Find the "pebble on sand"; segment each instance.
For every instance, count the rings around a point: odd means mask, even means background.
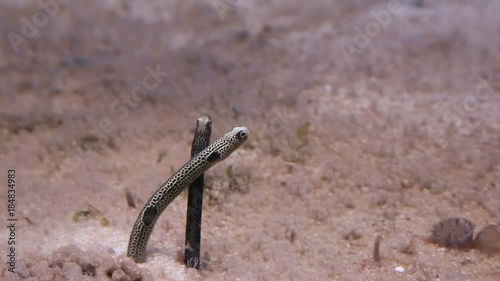
[[[491,224],[484,227],[476,236],[474,244],[475,248],[485,253],[492,255],[500,253],[500,225]]]
[[[405,270],[404,267],[400,266],[396,266],[394,270],[399,273],[404,273]]]

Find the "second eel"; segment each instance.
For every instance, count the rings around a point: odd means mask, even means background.
[[[202,212],[203,199],[204,179],[203,173],[200,177],[196,178],[194,182],[189,186],[188,193],[185,242],[185,248],[184,263],[189,267],[199,269],[200,265],[200,252],[201,234]],[[194,157],[209,145],[212,123],[209,115],[205,115],[197,119],[196,127],[193,139],[191,153],[191,157]]]

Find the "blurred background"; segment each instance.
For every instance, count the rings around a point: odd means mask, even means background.
[[[487,224],[500,223],[500,95],[500,1],[354,0],[310,1],[166,0],[135,1],[117,0],[95,1],[59,0],[25,1],[1,0],[0,5],[0,186],[6,187],[8,169],[17,169],[17,274],[10,274],[5,263],[0,264],[1,275],[8,280],[273,280],[495,280],[500,272],[500,255],[486,255],[477,250],[465,251],[445,249],[428,242],[432,225],[443,218],[457,216],[472,220],[478,231]],[[212,141],[239,125],[249,127],[251,137],[243,147],[207,173],[202,232],[202,271],[183,266],[186,195],[185,191],[164,211],[149,242],[147,263],[138,266],[124,258],[130,232],[140,210],[157,188],[188,160],[196,119],[207,112],[213,119]],[[7,256],[8,229],[0,229],[0,255]],[[379,263],[372,258],[375,236],[382,236]],[[7,202],[7,192],[1,191],[0,202]],[[0,213],[6,219],[6,207]]]

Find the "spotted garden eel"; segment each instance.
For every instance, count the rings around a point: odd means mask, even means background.
[[[197,178],[206,172],[212,166],[226,158],[246,141],[250,131],[245,127],[236,127],[230,132],[229,132],[214,142],[190,160],[159,188],[148,201],[140,213],[135,223],[130,236],[127,253],[127,256],[131,257],[138,263],[143,263],[146,257],[145,252],[148,241],[156,222],[161,214],[170,203],[188,186]]]
[[[186,223],[185,246],[185,250],[184,261],[187,266],[199,269],[200,265],[200,252],[201,234],[202,212],[203,199],[204,179],[204,175],[202,174],[189,186],[188,193]],[[196,127],[193,139],[191,151],[191,157],[194,157],[204,149],[208,147],[210,139],[212,122],[210,116],[205,115],[197,119]]]

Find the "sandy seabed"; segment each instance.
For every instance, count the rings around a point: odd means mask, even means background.
[[[8,169],[16,169],[15,274],[9,272],[10,264],[0,262],[0,279],[11,280],[403,280],[500,281],[500,256],[475,249],[459,250],[442,247],[429,240],[433,224],[447,217],[463,217],[473,222],[476,234],[487,225],[500,223],[500,1],[494,1],[340,1],[145,1],[71,1],[53,6],[46,23],[36,1],[0,1],[0,195],[2,224],[8,225]],[[188,160],[195,120],[207,112],[213,119],[212,141],[238,125],[250,128],[250,138],[242,148],[207,172],[202,237],[203,269],[199,271],[183,266],[186,195],[184,191],[162,214],[149,242],[146,263],[139,265],[125,257],[129,234],[141,208],[160,185]],[[0,256],[7,262],[10,229],[0,228]],[[155,77],[155,84],[134,97],[148,75]],[[380,236],[380,261],[373,259],[375,237]],[[135,202],[135,209],[126,199],[127,192]]]

